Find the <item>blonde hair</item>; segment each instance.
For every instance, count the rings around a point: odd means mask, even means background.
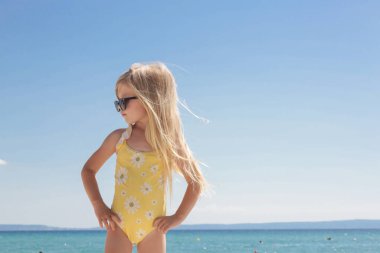
[[[148,119],[148,123],[145,130],[145,136],[147,141],[163,160],[164,167],[163,170],[164,184],[166,187],[169,181],[170,196],[172,200],[172,172],[175,171],[184,176],[191,179],[192,186],[199,186],[202,195],[210,185],[206,180],[199,166],[198,160],[195,159],[185,140],[179,111],[177,106],[178,96],[177,97],[176,82],[174,76],[165,64],[161,62],[154,62],[149,64],[133,63],[130,68],[117,79],[115,90],[117,98],[119,85],[129,85],[135,92],[147,112]]]

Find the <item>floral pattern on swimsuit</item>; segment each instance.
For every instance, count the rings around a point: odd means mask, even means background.
[[[114,176],[115,180],[115,191],[111,209],[120,217],[121,221],[118,225],[124,232],[132,243],[135,245],[141,241],[154,229],[153,224],[154,218],[166,215],[166,204],[164,184],[162,170],[162,162],[155,151],[137,151],[130,147],[126,140],[127,140],[131,133],[131,129],[127,128],[123,133],[119,141],[116,146],[116,154],[117,156]]]

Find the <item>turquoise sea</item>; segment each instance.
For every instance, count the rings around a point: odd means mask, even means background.
[[[240,253],[253,253],[255,249],[257,253],[326,253],[330,252],[361,253],[380,253],[380,230],[358,230],[353,230],[172,230],[167,233],[167,253],[174,253],[204,252],[227,253],[235,252]],[[102,253],[104,249],[106,230],[99,231],[24,231],[0,232],[0,253],[37,253],[41,252],[46,253]],[[136,247],[132,252],[137,252]]]

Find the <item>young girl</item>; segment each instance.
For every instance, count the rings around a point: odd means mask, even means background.
[[[139,253],[166,252],[166,235],[167,231],[183,222],[194,206],[199,197],[209,185],[203,175],[184,138],[179,112],[177,106],[177,95],[175,79],[166,65],[160,62],[149,64],[133,63],[129,70],[121,75],[117,81],[115,89],[117,99],[115,103],[116,109],[127,122],[127,128],[114,130],[107,136],[102,144],[84,165],[81,173],[84,186],[87,194],[94,208],[95,213],[101,227],[105,226],[107,230],[105,253],[124,253],[131,252],[135,244]],[[116,152],[115,185],[115,192],[111,208],[104,203],[101,197],[96,180],[95,175],[110,156]],[[186,179],[188,186],[183,199],[175,214],[166,216],[166,186],[169,185],[170,195],[172,199],[172,171],[177,172]]]

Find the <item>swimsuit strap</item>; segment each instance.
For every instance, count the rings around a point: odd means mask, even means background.
[[[125,131],[123,133],[125,139],[128,139],[130,136],[132,132],[132,126],[128,126],[130,127],[127,127]]]
[[[125,131],[124,130],[119,140],[116,145],[116,150],[119,150],[120,146],[124,143],[124,140],[128,139],[130,137],[132,130],[131,126],[127,127]]]

